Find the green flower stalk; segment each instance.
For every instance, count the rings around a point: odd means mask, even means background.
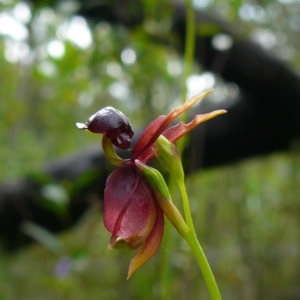
[[[208,288],[212,299],[217,300],[221,299],[221,296],[213,274],[210,267],[203,250],[197,238],[196,232],[194,226],[191,214],[190,207],[184,181],[184,174],[180,156],[176,146],[164,137],[161,136],[157,139],[156,144],[157,150],[156,157],[163,167],[168,171],[179,187],[182,198],[186,221],[185,226],[181,224],[180,228],[185,227],[185,230],[180,231],[170,219],[170,221],[186,241],[190,247],[197,261],[202,272]],[[184,222],[183,219],[177,222]]]

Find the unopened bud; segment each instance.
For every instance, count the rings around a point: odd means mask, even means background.
[[[160,164],[173,176],[176,181],[181,180],[184,178],[184,171],[183,171],[181,159],[178,151],[175,145],[162,135],[157,139],[156,143],[157,151],[155,155]]]

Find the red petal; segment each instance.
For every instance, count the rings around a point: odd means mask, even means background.
[[[142,247],[135,255],[131,261],[129,267],[128,275],[127,279],[129,279],[135,271],[149,260],[157,251],[160,245],[162,239],[164,226],[164,215],[157,203],[156,206],[156,215],[157,215],[155,224],[152,231],[144,245]]]
[[[204,114],[200,115],[200,114],[195,116],[195,117],[190,123],[186,124],[182,122],[179,123],[167,129],[163,134],[169,141],[174,142],[176,141],[189,132],[201,123],[202,123],[219,115],[227,112],[224,110],[217,110],[209,113]]]
[[[175,142],[183,136],[188,133],[198,125],[210,119],[222,114],[226,113],[226,111],[224,110],[217,110],[206,114],[198,115],[195,116],[195,117],[190,123],[186,124],[182,122],[179,123],[169,128],[162,133],[169,141],[174,142]],[[155,151],[156,147],[154,146],[151,148],[149,148],[140,155],[138,159],[145,163],[154,156]]]
[[[153,228],[156,218],[156,214],[155,201],[151,189],[142,176],[139,170],[130,162],[128,162],[115,170],[108,178],[104,195],[104,224],[108,231],[112,233],[110,244],[113,248],[118,237],[122,239],[128,244],[129,249],[137,249],[145,242]]]
[[[158,117],[158,118],[151,122],[142,134],[132,151],[132,159],[133,161],[137,158],[154,143],[160,134],[167,128],[168,124],[165,123],[166,118],[167,117],[163,115]]]
[[[150,124],[143,133],[142,135],[133,149],[132,154],[132,161],[138,159],[145,163],[144,157],[153,156],[153,153],[151,156],[151,147],[156,140],[176,118],[189,109],[196,103],[202,99],[207,95],[213,91],[209,90],[201,94],[194,97],[187,101],[182,105],[175,108],[166,116],[160,116],[151,123]]]

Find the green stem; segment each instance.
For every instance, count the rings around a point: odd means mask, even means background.
[[[222,299],[215,279],[205,255],[203,250],[198,240],[191,215],[190,207],[186,190],[184,180],[184,178],[180,178],[182,179],[177,181],[182,196],[183,202],[183,206],[187,225],[190,230],[183,234],[183,236],[187,242],[191,249],[195,257],[202,272],[212,300],[220,300]],[[195,14],[193,10],[192,4],[192,0],[185,0],[186,6],[186,32],[185,47],[184,62],[185,62],[183,74],[183,85],[181,98],[183,104],[186,98],[187,92],[187,88],[186,81],[188,77],[192,72],[194,53],[195,45],[196,25]],[[185,143],[185,139],[181,139],[177,145],[180,153],[182,153]],[[186,113],[182,118],[182,121],[185,121],[187,117]]]
[[[183,206],[185,217],[186,222],[190,230],[194,231],[195,232],[193,221],[191,215],[190,205],[189,204],[188,197],[185,186],[184,179],[182,176],[180,180],[179,178],[177,181],[178,186],[180,190],[181,196],[182,196]]]
[[[198,240],[191,215],[190,207],[186,190],[185,186],[184,179],[177,182],[182,196],[184,209],[187,225],[190,230],[186,232],[183,236],[187,242],[191,249],[196,259],[201,270],[212,300],[222,300],[218,287],[211,269],[204,252]]]
[[[160,283],[161,289],[160,294],[161,292],[160,299],[166,300],[171,299],[171,276],[172,276],[170,268],[170,256],[169,252],[171,248],[172,240],[170,223],[166,223],[165,226],[164,231],[164,235],[161,247],[162,251],[161,250],[160,269]]]
[[[196,27],[196,22],[195,13],[192,4],[192,0],[185,0],[186,10],[186,31],[185,42],[184,61],[182,81],[181,98],[181,104],[185,103],[187,96],[188,89],[187,88],[187,79],[192,73],[194,58],[195,45]],[[186,142],[186,135],[177,142],[177,146],[180,154],[182,153]],[[181,121],[186,123],[188,117],[186,112],[180,118]]]
[[[181,102],[184,103],[186,99],[187,92],[187,88],[186,81],[188,77],[192,72],[193,63],[194,55],[195,43],[196,27],[196,23],[195,14],[192,5],[192,0],[185,0],[186,8],[186,31],[185,44],[184,61],[183,78],[182,89],[181,98]]]
[[[180,233],[185,239],[190,247],[197,261],[202,272],[211,296],[211,300],[221,300],[221,298],[215,279],[202,249],[198,241],[195,231],[190,211],[190,208],[183,178],[178,184],[182,195],[186,221],[189,229]],[[185,0],[186,8],[186,33],[185,44],[184,63],[182,88],[181,97],[182,104],[186,101],[187,93],[187,78],[191,75],[192,71],[195,45],[196,25],[195,14],[192,5],[192,0]],[[168,261],[166,255],[163,255],[163,266],[162,277],[163,283],[168,283],[168,276],[170,273],[166,265]],[[170,285],[167,284],[163,290],[163,299],[169,299],[170,295]],[[182,153],[187,139],[184,136],[177,144],[180,153]],[[162,249],[168,249],[171,243],[170,237],[167,237],[164,244],[165,248]],[[187,114],[186,113],[181,116],[181,121],[185,122],[187,118]]]

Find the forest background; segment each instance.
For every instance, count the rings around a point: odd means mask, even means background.
[[[86,199],[72,210],[71,197],[93,180],[94,169],[78,179],[54,181],[49,176],[49,172],[53,174],[76,153],[93,153],[101,144],[96,136],[76,131],[75,122],[83,122],[99,108],[109,105],[118,108],[130,118],[134,128],[142,129],[158,115],[165,114],[180,101],[183,68],[182,41],[174,29],[174,8],[171,1],[139,1],[139,8],[129,0],[124,11],[133,15],[132,19],[112,20],[107,13],[115,5],[100,1],[38,1],[26,2],[10,0],[0,0],[0,78],[1,116],[0,131],[1,185],[0,194],[4,195],[15,186],[20,188],[20,179],[38,182],[41,195],[37,206],[51,213],[61,227],[44,226],[33,218],[21,217],[16,238],[12,242],[12,224],[2,217],[0,233],[4,240],[0,258],[0,299],[161,299],[160,267],[160,252],[131,279],[126,281],[126,269],[132,253],[107,251],[109,236],[103,227],[101,193],[89,193]],[[248,148],[244,141],[232,136],[237,142],[230,147],[235,157],[213,162],[190,168],[187,184],[198,235],[210,262],[224,299],[299,299],[300,255],[300,159],[298,138],[290,138],[288,147],[274,147],[273,151],[258,151],[241,155],[236,149]],[[295,77],[300,67],[299,40],[300,22],[300,3],[296,0],[235,1],[199,0],[194,2],[194,10],[207,17],[197,33],[207,37],[216,50],[226,54],[236,41],[251,41],[265,54],[286,67]],[[189,97],[213,87],[216,91],[196,109],[202,111],[218,108],[230,109],[243,94],[245,87],[223,75],[224,61],[215,59],[209,65],[201,64],[198,59],[187,82]],[[203,280],[187,248],[174,231],[171,248],[159,250],[168,252],[171,270],[170,281],[172,299],[207,299],[208,295]],[[249,109],[250,118],[262,126],[269,123],[267,114],[258,115]],[[32,214],[23,201],[13,203],[22,217]],[[290,136],[284,127],[282,133],[274,127],[273,136]],[[226,148],[223,144],[218,144],[216,157],[221,157]],[[248,69],[250,62],[241,59],[238,67]],[[3,215],[6,198],[2,196],[0,208]],[[280,112],[285,110],[286,99],[282,99]],[[285,81],[287,77],[277,77],[275,82]],[[219,32],[220,24],[230,31]],[[264,86],[255,92],[264,94]],[[235,39],[230,35],[231,29],[235,32]],[[293,125],[299,136],[300,128]],[[138,13],[140,8],[143,12],[143,19]],[[288,115],[283,114],[284,121],[289,119]],[[271,116],[273,107],[268,103]],[[248,85],[253,84],[249,75]],[[36,241],[28,245],[28,239]]]

